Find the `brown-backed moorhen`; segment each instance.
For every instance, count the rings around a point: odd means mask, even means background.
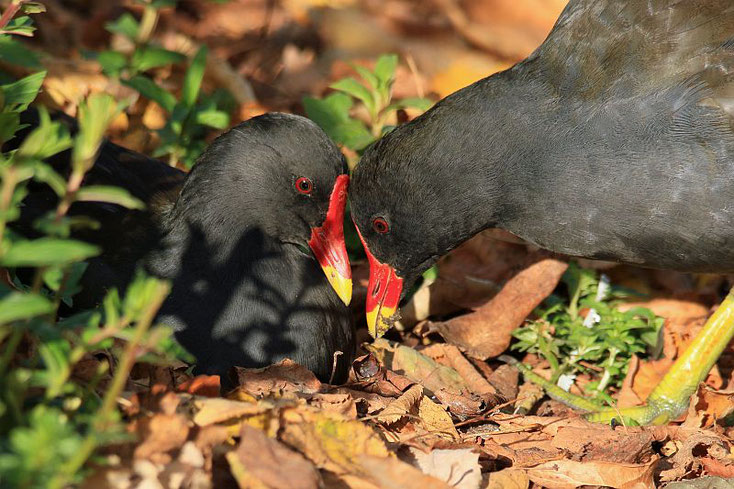
[[[388,329],[403,291],[439,257],[484,228],[500,227],[540,246],[563,254],[686,271],[726,272],[734,270],[734,206],[729,200],[734,194],[734,3],[730,0],[570,0],[546,41],[523,62],[452,94],[417,119],[394,130],[367,151],[353,174],[351,210],[369,256],[371,271],[367,303],[368,324],[374,337]],[[648,400],[648,406],[621,412],[644,423],[664,422],[678,415],[734,333],[734,300],[730,294]],[[592,420],[610,419],[614,412],[591,415]]]
[[[130,211],[119,206],[96,202],[74,203],[70,213],[90,216],[100,223],[100,230],[79,231],[78,237],[102,246],[103,255],[91,261],[82,279],[83,291],[75,299],[75,307],[95,306],[111,286],[123,290],[141,264],[149,273],[172,281],[172,291],[159,312],[159,321],[174,327],[177,340],[195,357],[199,373],[225,375],[232,366],[260,367],[288,357],[314,371],[322,380],[328,380],[334,367],[336,381],[344,379],[355,349],[354,329],[347,306],[351,297],[351,274],[342,232],[348,182],[344,157],[321,129],[304,117],[273,112],[243,122],[217,138],[202,155],[188,175],[161,162],[106,141],[93,167],[85,179],[85,184],[120,185],[146,204],[146,211]],[[28,230],[30,222],[56,206],[56,197],[46,186],[37,184],[26,197],[19,226]],[[69,151],[52,158],[50,162],[60,172],[69,167]],[[31,110],[22,116],[32,126],[37,115]],[[75,121],[62,117],[62,121],[74,132]],[[344,353],[332,368],[335,351]]]

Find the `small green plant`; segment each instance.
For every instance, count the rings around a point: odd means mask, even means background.
[[[563,277],[569,296],[567,301],[556,295],[551,295],[536,312],[539,319],[528,323],[513,333],[517,341],[513,346],[514,350],[538,354],[548,362],[552,370],[551,382],[555,383],[564,378],[569,379],[581,373],[589,374],[594,380],[584,387],[588,396],[608,399],[605,390],[610,387],[620,387],[626,373],[628,363],[633,355],[657,346],[663,319],[654,315],[649,309],[639,307],[623,312],[617,308],[621,299],[630,295],[629,291],[611,286],[605,278],[600,279],[593,270],[581,269],[573,262]],[[579,311],[587,312],[583,318]]]
[[[89,219],[67,213],[76,201],[106,202],[130,208],[142,208],[142,203],[121,188],[104,186],[81,186],[86,173],[92,168],[106,128],[122,107],[108,94],[91,95],[78,109],[78,132],[73,138],[63,125],[39,108],[38,123],[16,149],[0,153],[0,266],[3,273],[0,283],[0,488],[61,488],[80,481],[84,474],[83,467],[99,447],[127,437],[116,404],[136,360],[167,361],[182,354],[169,329],[151,324],[170,286],[164,281],[138,274],[122,299],[116,290],[108,292],[99,310],[81,311],[63,319],[58,315],[61,303],[72,304],[86,265],[84,261],[100,253],[97,247],[73,238],[73,230],[96,224]],[[0,86],[0,143],[7,143],[21,130],[20,115],[36,97],[46,73],[40,72]],[[31,181],[47,185],[59,198],[55,208],[35,222],[33,237],[22,236],[12,225],[20,217],[21,205]],[[103,392],[98,385],[110,366],[101,362],[92,381],[81,383],[73,379],[74,368],[87,354],[107,350],[115,359],[116,369]],[[67,149],[72,157],[69,176],[65,179],[44,160]],[[12,45],[4,37],[18,33],[5,28],[0,35],[0,46]],[[0,29],[12,25],[6,10],[0,21]],[[24,283],[16,272],[23,269],[31,279]]]
[[[161,8],[175,6],[176,0],[137,0],[145,6],[140,22],[129,13],[124,13],[116,20],[107,24],[107,30],[122,37],[130,47],[124,51],[112,50],[89,54],[97,59],[105,74],[136,90],[143,96],[155,102],[169,114],[164,127],[158,131],[160,138],[160,145],[154,153],[154,157],[167,157],[169,164],[173,166],[180,162],[187,168],[191,167],[206,147],[205,137],[209,128],[224,130],[230,123],[229,108],[231,100],[226,92],[219,90],[210,95],[201,94],[201,85],[206,64],[207,50],[203,45],[193,57],[184,77],[181,94],[179,98],[156,83],[147,73],[151,70],[184,62],[187,58],[183,54],[165,49],[155,43],[152,38]]]
[[[398,110],[411,107],[424,111],[429,109],[433,102],[425,98],[408,98],[396,101],[392,100],[392,87],[399,58],[394,54],[387,54],[379,57],[375,64],[374,71],[355,64],[353,67],[361,77],[361,81],[353,77],[348,77],[338,80],[329,86],[337,91],[322,98],[304,97],[303,102],[306,114],[320,126],[336,142],[358,154],[392,127],[388,123]],[[368,116],[366,123],[354,116],[358,105],[363,106]],[[357,163],[352,160],[350,167]]]
[[[353,68],[359,75],[361,80],[351,77],[342,78],[329,86],[336,91],[322,98],[304,97],[303,104],[307,116],[315,122],[336,142],[348,150],[346,156],[351,171],[357,163],[358,158],[366,148],[395,126],[388,124],[395,119],[398,110],[408,108],[416,108],[422,111],[428,110],[434,102],[426,98],[408,98],[395,101],[392,97],[392,88],[398,63],[398,56],[394,54],[386,54],[379,57],[373,70],[353,64]],[[363,250],[348,210],[347,210],[344,227],[347,249],[352,259],[364,258]],[[355,116],[362,107],[368,116],[366,121]],[[432,278],[436,273],[436,267],[426,272]]]

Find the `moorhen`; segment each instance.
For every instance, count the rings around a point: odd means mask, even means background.
[[[734,206],[728,199],[734,195],[734,3],[730,0],[571,0],[543,44],[526,59],[509,69],[479,81],[443,99],[421,117],[392,131],[365,152],[352,177],[351,211],[368,253],[371,268],[367,305],[368,324],[374,337],[388,329],[403,291],[438,258],[484,228],[500,227],[538,246],[568,255],[694,272],[728,272],[734,270]],[[685,409],[689,398],[734,334],[734,298],[730,294],[651,396],[646,407],[622,412],[643,423],[666,422]],[[600,421],[616,415],[616,411],[589,416]]]
[[[115,287],[123,291],[140,264],[152,275],[172,280],[171,292],[159,312],[158,321],[173,326],[178,342],[195,357],[198,373],[219,374],[226,385],[231,366],[261,367],[287,357],[311,369],[321,380],[343,380],[355,350],[355,337],[348,305],[351,297],[351,273],[343,236],[343,222],[348,181],[344,156],[319,127],[304,117],[274,112],[244,121],[217,138],[204,152],[188,175],[159,161],[105,141],[93,168],[85,178],[85,184],[121,186],[146,204],[146,211],[131,211],[116,205],[94,202],[77,202],[69,212],[94,218],[102,228],[80,232],[76,236],[101,246],[104,253],[91,261],[82,279],[83,290],[75,299],[75,308],[97,305],[108,288]],[[36,184],[25,199],[18,227],[29,229],[29,223],[56,206],[56,197],[45,185]],[[54,156],[49,162],[60,172],[69,167],[70,151]],[[38,115],[33,110],[23,114],[23,122],[33,124]],[[75,121],[62,117],[62,121],[74,132]],[[333,368],[334,353],[344,352]]]

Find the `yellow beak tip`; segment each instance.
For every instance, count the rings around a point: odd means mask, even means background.
[[[326,275],[329,283],[343,303],[348,306],[350,304],[352,296],[352,282],[351,278],[346,278],[334,271],[325,269]]]
[[[395,308],[387,308],[383,306],[380,310],[383,314],[379,314],[375,311],[368,311],[366,314],[368,329],[369,334],[375,339],[382,337],[390,328],[392,324],[385,320],[394,315],[396,310]]]

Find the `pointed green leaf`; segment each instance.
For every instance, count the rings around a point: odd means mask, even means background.
[[[80,241],[51,238],[41,238],[30,241],[21,241],[13,243],[10,248],[0,260],[0,265],[11,267],[25,266],[30,267],[36,267],[62,265],[84,260],[99,254],[100,248]]]
[[[176,100],[174,96],[159,86],[150,79],[144,76],[139,75],[127,80],[121,80],[123,84],[129,86],[137,91],[145,97],[155,102],[168,112],[173,112],[174,108],[176,104]]]
[[[330,88],[343,92],[354,97],[363,102],[371,114],[374,114],[376,107],[376,102],[371,92],[354,78],[348,77],[349,78],[344,78],[330,85]]]
[[[39,125],[26,137],[18,150],[15,154],[15,157],[43,160],[49,157],[67,149],[72,146],[72,140],[66,128],[58,122],[51,121],[47,111],[43,109],[39,109]]]
[[[0,299],[0,324],[4,324],[21,319],[26,319],[49,313],[53,311],[54,307],[53,303],[41,295],[28,293],[17,292],[13,292]]]
[[[96,93],[91,95],[80,105],[78,118],[79,124],[79,131],[74,140],[73,163],[91,165],[102,142],[104,134],[112,120],[117,116],[119,109],[117,102],[111,95],[104,93]]]
[[[99,53],[97,56],[97,60],[105,74],[112,76],[119,76],[122,71],[127,65],[127,58],[124,54],[117,51],[108,50]]]
[[[133,55],[131,64],[134,70],[142,72],[154,68],[171,64],[180,63],[187,58],[182,54],[177,52],[154,46],[144,46],[137,49]]]
[[[207,53],[206,45],[202,45],[196,53],[186,74],[183,81],[181,102],[187,107],[193,107],[198,97],[205,70]]]
[[[30,103],[35,99],[42,85],[44,79],[46,75],[46,71],[42,71],[21,79],[15,82],[1,86],[5,99],[5,105],[9,106],[12,104],[19,104],[18,110],[25,110]]]
[[[395,72],[398,62],[398,56],[395,54],[386,54],[379,57],[376,63],[374,71],[375,74],[383,86],[389,86],[395,76]]]
[[[133,196],[124,188],[112,186],[91,185],[82,187],[77,194],[77,200],[82,201],[105,202],[119,205],[129,209],[134,209],[141,210],[145,208],[145,204],[141,201]]]
[[[224,129],[229,125],[230,119],[229,114],[223,111],[212,109],[199,111],[195,112],[195,119],[196,123],[218,129]]]
[[[105,27],[110,32],[120,34],[134,41],[137,37],[139,25],[138,21],[129,13],[124,13],[119,18],[112,22],[107,23]]]
[[[366,68],[362,66],[356,65],[351,65],[359,74],[370,86],[374,90],[379,89],[379,80],[377,76],[373,72]]]

